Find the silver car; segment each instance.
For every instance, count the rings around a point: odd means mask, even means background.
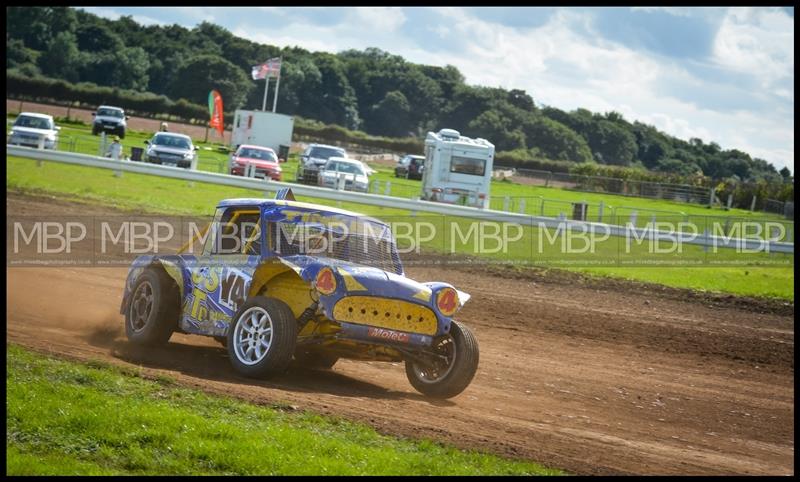
[[[191,138],[186,135],[174,133],[160,132],[155,134],[151,140],[144,142],[148,146],[145,151],[143,160],[146,162],[171,166],[175,166],[195,170],[197,158],[196,153],[197,147],[193,146]]]
[[[53,117],[49,115],[36,113],[24,112],[18,115],[13,124],[11,131],[7,140],[7,144],[14,145],[18,145],[37,148],[41,146],[43,149],[56,149],[58,144],[58,132],[61,128],[54,125]]]
[[[122,108],[102,105],[98,107],[97,112],[93,113],[94,119],[92,127],[92,134],[96,135],[100,132],[105,131],[117,135],[121,138],[125,137],[128,116],[126,116]]]
[[[340,189],[351,191],[368,192],[369,180],[364,165],[360,161],[338,157],[331,157],[319,172],[318,179],[318,186]]]
[[[321,144],[311,144],[301,155],[296,177],[297,181],[312,184],[318,182],[318,173],[331,157],[341,157],[346,158],[347,154],[345,150],[339,147]]]

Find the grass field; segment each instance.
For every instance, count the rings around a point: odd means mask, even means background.
[[[414,441],[384,436],[365,425],[305,412],[294,413],[275,407],[256,406],[232,398],[208,395],[197,390],[182,388],[169,378],[145,379],[137,372],[94,362],[87,365],[55,359],[8,344],[7,364],[7,475],[177,475],[190,474],[227,475],[485,475],[552,475],[561,473],[530,462],[508,460],[496,456],[446,447],[426,440]]]
[[[775,214],[737,209],[726,210],[716,207],[712,209],[706,206],[656,199],[630,197],[604,193],[589,193],[560,188],[536,186],[506,181],[492,181],[492,209],[503,209],[503,197],[526,198],[525,213],[535,215],[556,216],[564,211],[570,217],[573,203],[584,202],[594,205],[604,203],[604,222],[616,217],[628,220],[632,211],[638,212],[637,226],[645,223],[655,214],[660,218],[671,216],[701,224],[706,217],[721,218],[786,220]],[[65,122],[60,122],[62,141],[58,149],[97,155],[99,142],[99,136],[91,136],[90,126],[77,122]],[[386,182],[391,182],[390,195],[411,198],[420,194],[421,181],[394,178],[393,167],[377,164],[371,164],[377,172],[370,179],[379,183],[381,193],[385,192]],[[219,150],[222,145],[218,143],[207,143],[194,139],[195,144],[201,148],[198,154],[198,169],[213,172],[227,172],[229,155]],[[132,147],[145,147],[144,141],[150,139],[152,133],[128,131],[123,142],[124,152],[129,155]],[[282,165],[285,181],[294,181],[298,163],[297,153],[292,153],[288,161]],[[591,220],[597,220],[597,210],[592,205],[587,214]],[[14,114],[7,114],[7,119],[14,119]]]
[[[7,161],[7,188],[22,191],[50,193],[119,208],[182,215],[211,215],[219,199],[235,197],[264,197],[264,192],[196,183],[194,187],[185,181],[126,173],[120,178],[114,177],[110,171],[46,162],[40,167],[28,159],[9,157]],[[596,254],[574,255],[561,264],[567,268],[570,262],[576,262],[570,269],[594,275],[618,277],[665,284],[671,286],[750,295],[794,299],[793,256],[760,253],[748,256],[742,266],[648,267],[626,265],[592,266],[587,261],[618,258],[623,262],[634,262],[642,253],[643,247],[636,247],[627,255],[619,256],[621,238],[612,238],[597,246]],[[546,245],[543,252],[537,252],[536,240],[543,238],[536,228],[526,228],[524,235],[518,242],[510,244],[508,253],[498,252],[487,256],[498,261],[527,261],[545,265],[561,255],[557,240],[554,244]],[[723,249],[716,253],[707,252],[696,246],[688,246],[683,252],[656,256],[665,263],[688,259],[735,263],[741,258],[734,250]],[[338,207],[368,214],[389,221],[409,218],[407,212],[354,203],[337,203]],[[450,229],[444,229],[443,235],[425,244],[426,248],[440,252],[451,246]],[[434,223],[456,223],[467,225],[464,219],[417,216],[418,220],[432,219]],[[469,243],[454,243],[457,252],[470,252]],[[318,199],[302,199],[309,202],[328,203]]]

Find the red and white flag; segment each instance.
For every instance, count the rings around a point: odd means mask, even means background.
[[[253,80],[264,79],[268,77],[279,77],[281,68],[281,58],[273,58],[266,61],[265,63],[258,65],[252,67],[251,75]]]

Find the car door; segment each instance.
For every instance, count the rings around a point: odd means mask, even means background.
[[[214,336],[226,336],[228,327],[233,316],[246,298],[254,272],[260,261],[263,248],[261,212],[258,207],[248,206],[237,206],[218,209],[209,231],[202,254],[187,266],[190,289],[184,300],[180,324],[182,329],[190,333]]]

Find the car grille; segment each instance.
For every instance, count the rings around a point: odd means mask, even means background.
[[[419,304],[402,300],[369,296],[345,296],[335,304],[333,312],[335,320],[379,327],[407,332],[435,335],[438,328],[437,318],[432,310]]]
[[[14,135],[14,138],[22,142],[37,144],[41,136],[34,134],[23,133]]]

